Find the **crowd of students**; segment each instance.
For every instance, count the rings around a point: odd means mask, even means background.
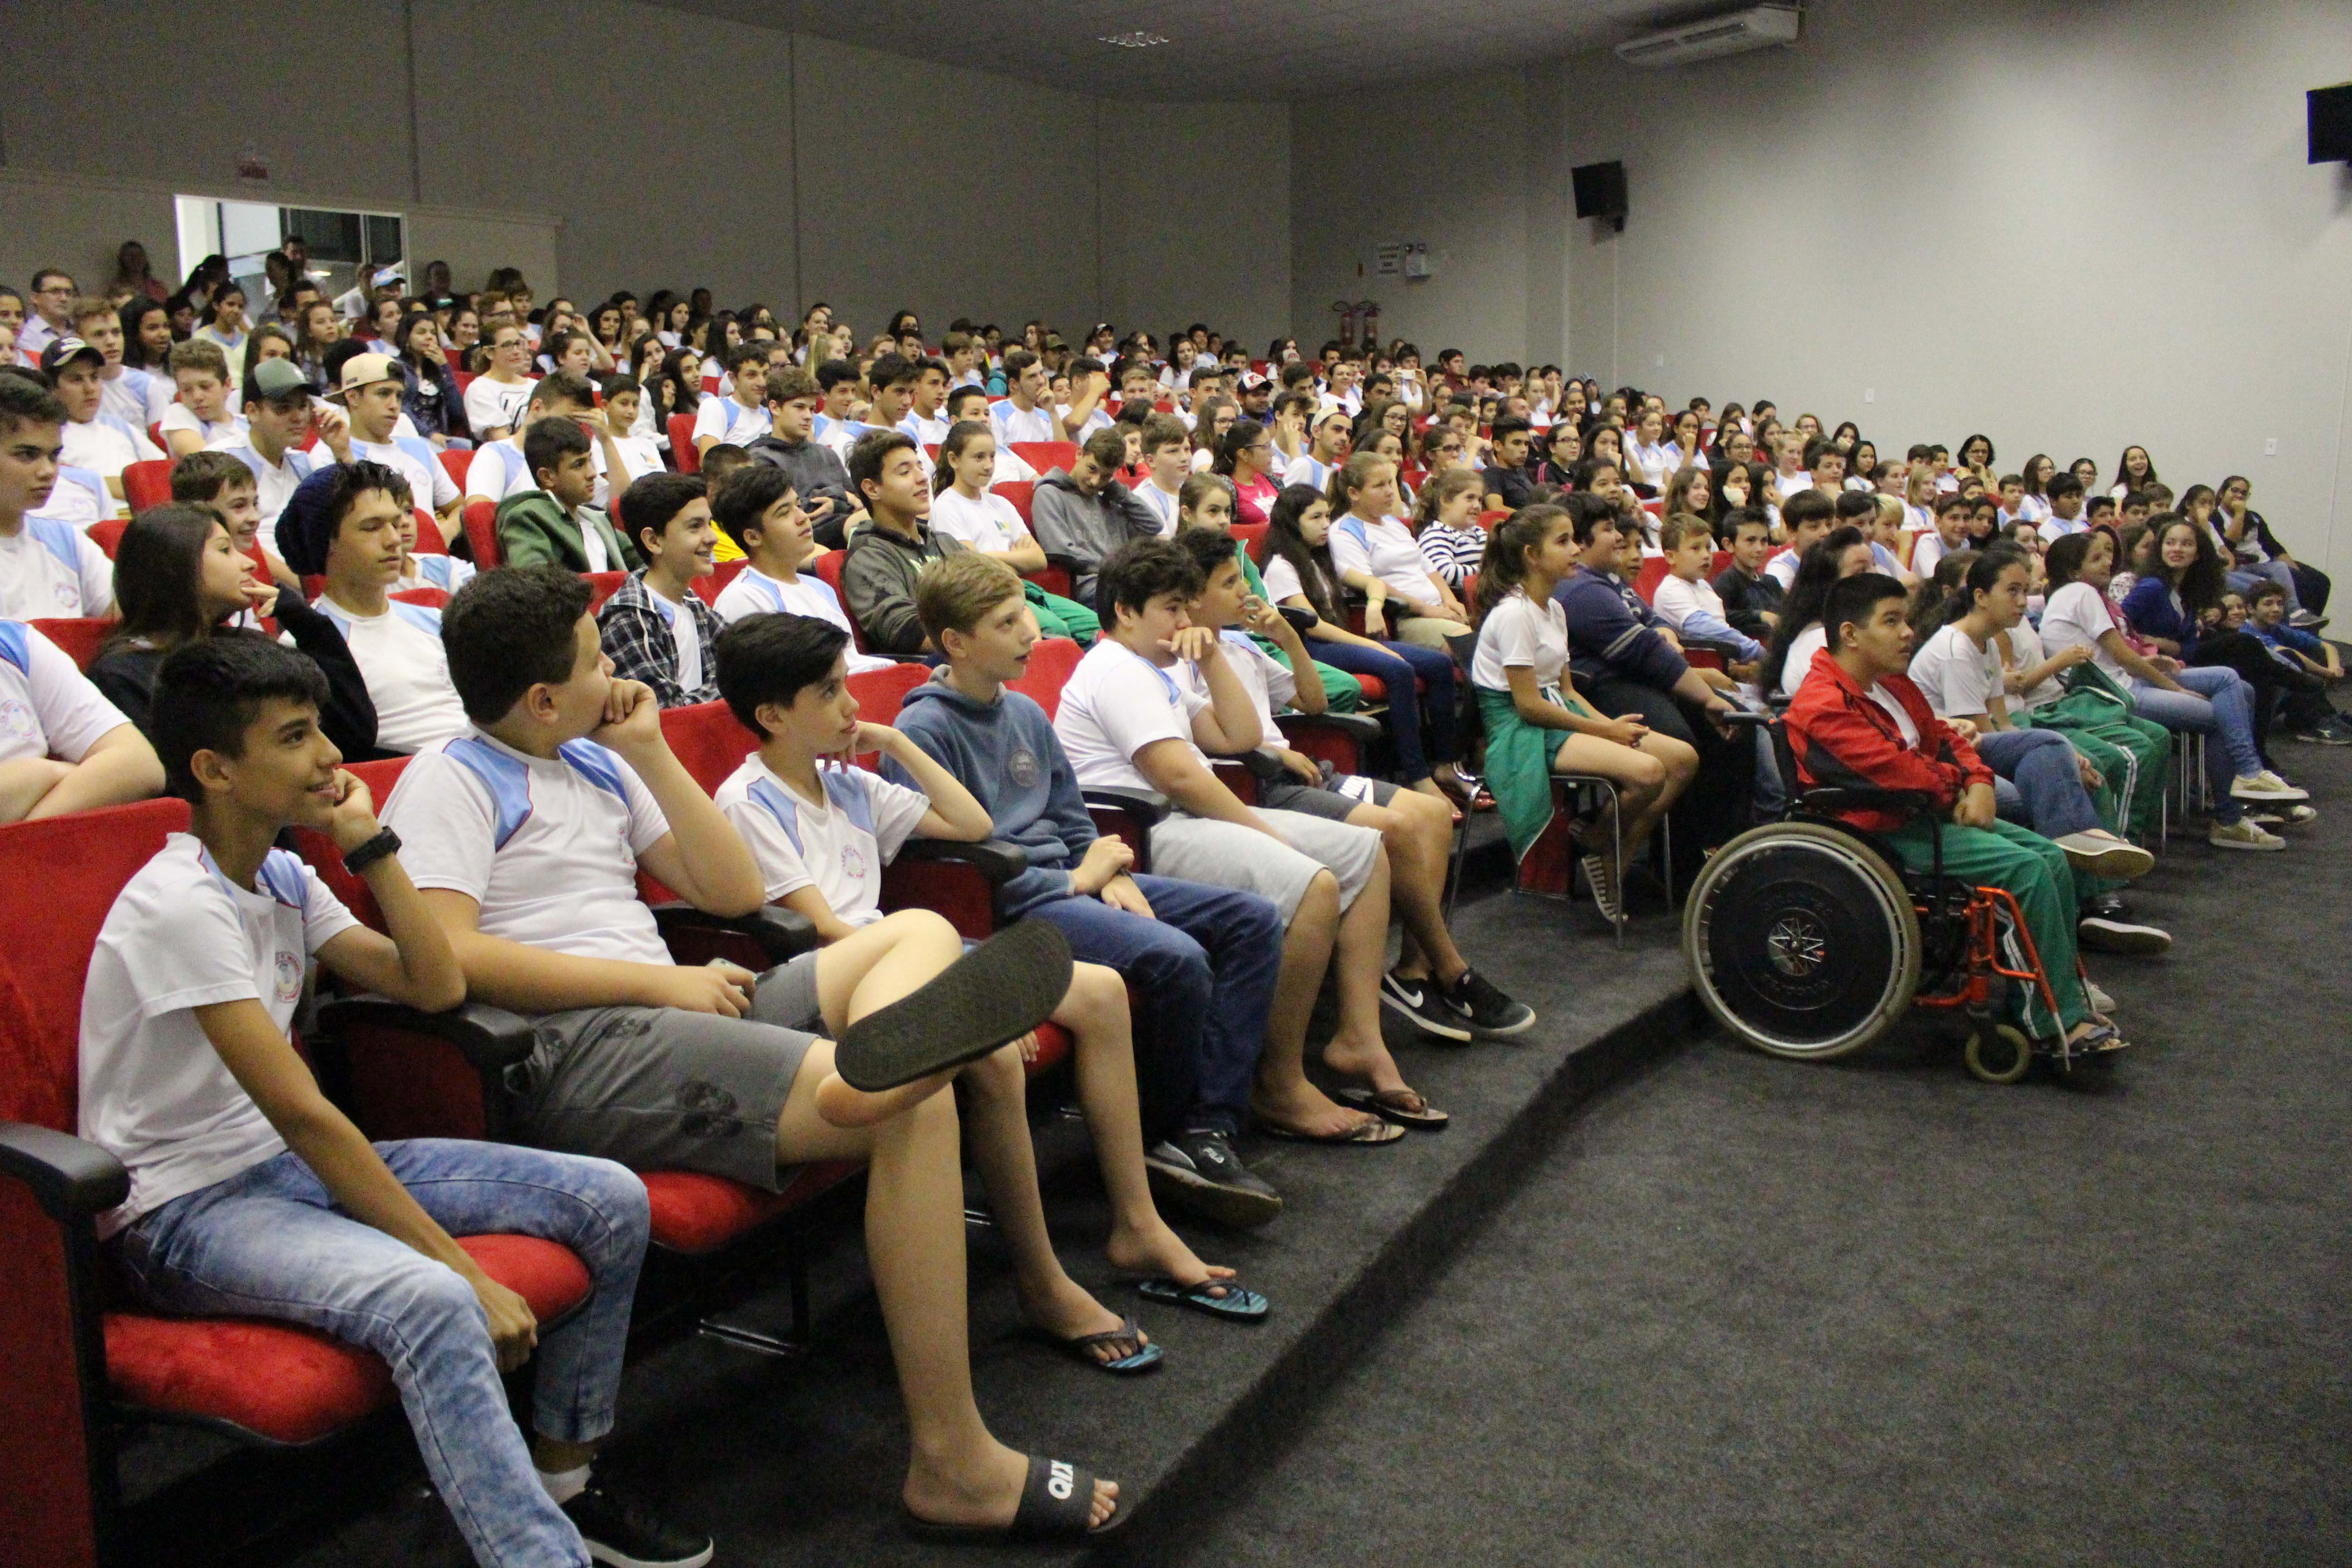
[[[595,1481],[648,1222],[631,1169],[699,1169],[772,1190],[806,1161],[865,1161],[866,1246],[914,1439],[903,1495],[910,1526],[975,1538],[1083,1535],[1115,1519],[1117,1485],[998,1444],[973,1406],[966,1347],[960,1128],[989,1190],[1028,1321],[1060,1350],[1117,1375],[1163,1358],[1138,1321],[1072,1282],[1046,1236],[1022,1101],[1029,1030],[1064,1026],[1113,1215],[1107,1253],[1150,1302],[1246,1322],[1270,1304],[1170,1228],[1160,1206],[1232,1226],[1268,1224],[1285,1200],[1243,1157],[1250,1137],[1376,1146],[1447,1124],[1383,1040],[1382,1012],[1455,1042],[1517,1035],[1537,1016],[1480,973],[1447,928],[1447,867],[1465,818],[1496,810],[1515,856],[1563,831],[1609,923],[1654,904],[1650,845],[1669,825],[1675,873],[1786,802],[1774,753],[1741,716],[1782,706],[1801,785],[1857,780],[1924,792],[1948,817],[1945,865],[2011,889],[2053,986],[2022,1021],[2090,1051],[2121,1044],[2114,998],[2076,974],[2076,951],[2162,952],[2118,890],[2149,866],[2176,735],[2203,736],[2215,847],[2277,851],[2316,812],[2273,763],[2273,740],[2352,744],[2327,696],[2344,667],[2319,637],[2330,584],[2280,546],[2240,476],[2174,495],[2135,446],[2110,478],[2038,456],[2003,475],[1984,436],[1884,458],[1853,425],[1654,395],[1410,346],[1244,349],[1200,325],[1168,339],[953,324],[935,349],[908,311],[865,344],[829,310],[714,310],[706,292],[545,305],[509,270],[475,295],[390,282],[326,301],[290,241],[258,302],[210,260],[176,294],[84,297],[54,268],[0,296],[1,823],[175,794],[194,820],[121,894],[93,958],[81,1028],[81,1130],[130,1168],[131,1197],[101,1227],[142,1298],[166,1310],[260,1310],[388,1352],[439,1490],[482,1563],[704,1562],[709,1539]],[[368,1142],[317,1086],[286,1033],[312,962],[355,988],[436,1010],[471,997],[533,1016],[539,1044],[507,1085],[522,1147]],[[448,1239],[467,1228],[548,1236],[588,1264],[595,1305],[536,1341],[535,1447],[507,1422],[497,1374],[533,1352],[530,1311]],[[973,959],[938,913],[882,908],[883,868],[915,837],[1012,843],[1026,862],[996,896],[1002,935]],[[636,889],[639,871],[714,914],[776,903],[808,917],[819,945],[769,973],[674,964]],[[708,702],[740,721],[742,764],[708,794],[668,749],[660,711]],[[364,928],[278,839],[291,826],[329,833],[376,900],[383,929]],[[1368,711],[1382,734],[1355,774],[1291,747],[1283,717]],[[1155,796],[1148,872],[1088,813],[1088,790]],[[854,679],[904,658],[933,667],[890,726],[861,719]],[[921,1068],[885,1087],[854,1087],[835,1044],[891,1032]],[[169,456],[172,501],[131,516],[108,556],[89,530],[125,512],[124,469]],[[425,546],[474,500],[495,507],[496,569]],[[1053,714],[1016,687],[1046,637],[1083,647]],[[28,621],[111,618],[88,674]],[[343,762],[412,755],[381,811]],[[1908,860],[1929,854],[1919,823],[1857,812]],[[1038,474],[1017,449],[1035,441],[1075,451]],[[1311,1017],[1328,988],[1333,1023],[1310,1060]]]

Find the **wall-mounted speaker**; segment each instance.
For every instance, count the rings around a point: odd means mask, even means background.
[[[1629,209],[1626,175],[1622,162],[1612,161],[1575,167],[1570,171],[1577,217],[1611,219],[1618,232],[1622,232]]]

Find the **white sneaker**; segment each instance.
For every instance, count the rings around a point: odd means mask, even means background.
[[[2105,878],[2131,880],[2153,869],[2156,858],[2149,852],[2105,832],[2094,829],[2060,836],[2053,841],[2065,853],[2072,867]]]
[[[2095,983],[2086,978],[2084,982],[2086,998],[2095,1011],[2103,1014],[2112,1013],[2117,1009],[2118,1005],[2115,998]]]
[[[2233,779],[2231,793],[2234,799],[2269,802],[2292,802],[2308,800],[2308,792],[2289,784],[2273,772],[2264,769],[2253,775]]]
[[[2082,918],[2077,924],[2077,946],[2086,950],[2137,956],[2153,956],[2168,952],[2172,940],[2165,931],[2149,925],[2095,915]]]
[[[2216,848],[2236,850],[2275,851],[2284,849],[2286,841],[2282,837],[2267,832],[2249,820],[2242,819],[2232,825],[2214,824],[2209,831],[2208,843]]]

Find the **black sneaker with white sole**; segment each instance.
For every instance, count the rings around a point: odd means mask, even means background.
[[[1390,972],[1383,974],[1380,991],[1382,1004],[1426,1032],[1452,1041],[1467,1042],[1475,1037],[1456,1011],[1446,1005],[1433,976],[1424,976],[1408,980]]]
[[[1147,1179],[1156,1201],[1213,1222],[1241,1228],[1252,1228],[1268,1224],[1284,1210],[1280,1194],[1244,1166],[1226,1135],[1213,1129],[1186,1130],[1146,1152]]]
[[[1479,1037],[1508,1037],[1527,1030],[1537,1020],[1533,1008],[1507,995],[1473,970],[1466,970],[1441,996],[1446,1010]]]
[[[581,1532],[593,1561],[617,1568],[699,1568],[711,1561],[715,1546],[709,1536],[656,1518],[642,1500],[594,1481],[560,1506]]]

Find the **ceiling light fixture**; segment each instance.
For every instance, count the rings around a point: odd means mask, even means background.
[[[1098,41],[1119,47],[1136,49],[1167,45],[1171,40],[1164,37],[1151,32],[1139,30],[1099,37]]]

